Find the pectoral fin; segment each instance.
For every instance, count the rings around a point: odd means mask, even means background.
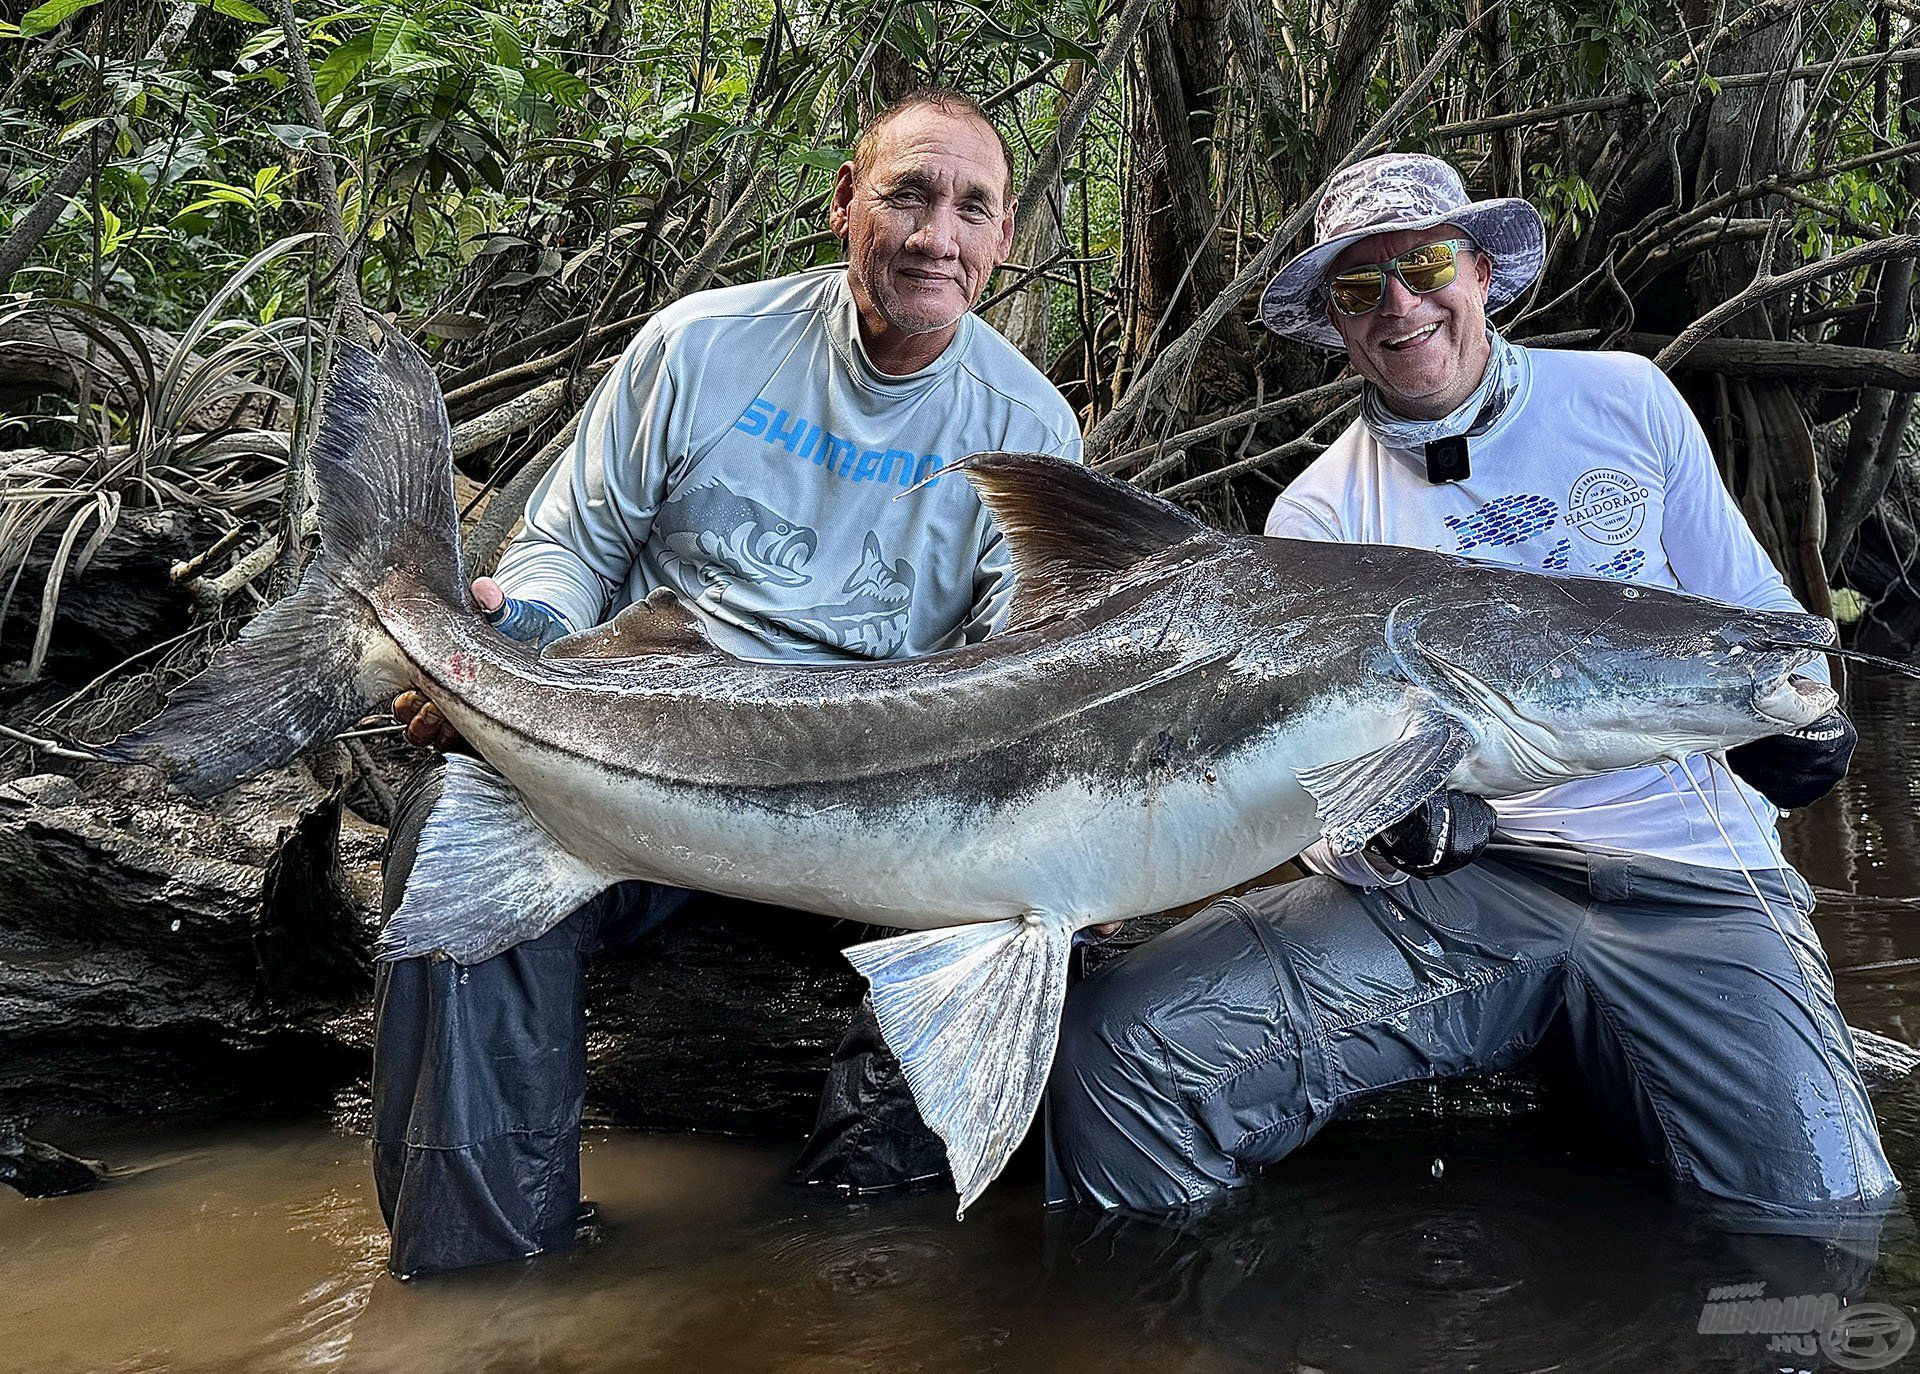
[[[944,1141],[963,1213],[1003,1168],[1035,1116],[1057,1043],[1072,932],[1066,926],[1031,917],[918,932],[855,946],[845,951],[849,960],[869,982],[882,1036],[898,1058],[923,1119]]]
[[[383,960],[442,954],[463,965],[476,964],[526,940],[538,937],[615,881],[574,857],[538,826],[511,785],[484,762],[454,754],[447,759],[443,789],[422,830],[404,898],[379,938],[377,954]]]
[[[1442,789],[1448,777],[1475,745],[1475,738],[1461,721],[1436,710],[1420,719],[1411,732],[1384,748],[1349,759],[1300,771],[1299,780],[1315,798],[1322,836],[1338,855],[1355,853],[1382,830],[1409,814],[1416,806]]]
[[[559,639],[545,649],[542,656],[554,659],[624,659],[660,655],[709,655],[717,652],[691,611],[668,588],[657,588],[642,600],[625,608],[611,621]]]

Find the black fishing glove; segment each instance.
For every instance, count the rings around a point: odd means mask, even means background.
[[[1805,806],[1827,794],[1845,774],[1858,737],[1854,727],[1838,709],[1800,729],[1771,736],[1727,750],[1727,761],[1733,772],[1763,794],[1772,804],[1783,811]]]
[[[1482,798],[1447,789],[1429,798],[1402,820],[1384,830],[1367,844],[1368,850],[1397,869],[1414,877],[1431,878],[1450,873],[1472,862],[1488,844],[1496,822],[1496,812]]]

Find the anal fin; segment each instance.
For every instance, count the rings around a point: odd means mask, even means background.
[[[1072,932],[1064,927],[1035,916],[922,931],[858,945],[846,950],[847,958],[868,981],[882,1036],[898,1058],[923,1119],[945,1143],[962,1214],[1002,1169],[1034,1119],[1057,1044]]]
[[[461,755],[449,755],[442,792],[425,822],[403,900],[379,938],[378,958],[388,960],[442,954],[463,965],[475,964],[547,931],[615,881],[572,856],[539,826],[507,780],[484,763]]]
[[[1356,757],[1299,771],[1300,781],[1315,798],[1322,836],[1337,854],[1350,855],[1444,787],[1447,778],[1477,743],[1472,733],[1458,719],[1437,710],[1423,716],[1409,733],[1386,747]]]

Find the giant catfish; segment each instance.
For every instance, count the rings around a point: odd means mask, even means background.
[[[398,337],[377,351],[341,346],[313,451],[321,545],[296,592],[260,615],[150,723],[102,750],[110,758],[156,764],[183,790],[204,798],[329,739],[407,686],[421,687],[481,757],[454,757],[381,955],[478,961],[545,930],[611,883],[647,879],[908,930],[849,950],[926,1121],[944,1139],[963,1210],[995,1176],[1033,1119],[1052,1058],[1074,931],[1199,899],[1267,871],[1322,836],[1349,853],[1443,787],[1496,798],[1584,776],[1721,749],[1811,722],[1835,706],[1831,690],[1794,671],[1833,644],[1833,625],[1812,615],[1755,611],[1607,580],[1545,576],[1415,549],[1230,536],[1131,486],[1058,459],[978,454],[940,480],[971,481],[1009,541],[1017,577],[1008,629],[985,642],[915,660],[798,666],[743,662],[715,649],[670,594],[661,592],[539,653],[496,634],[472,601],[460,559],[446,411],[429,364]]]

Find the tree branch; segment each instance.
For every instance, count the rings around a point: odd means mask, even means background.
[[[350,341],[365,346],[368,334],[359,288],[357,262],[345,228],[337,179],[332,163],[332,148],[307,55],[303,35],[291,0],[275,0],[275,17],[282,32],[294,86],[304,120],[316,133],[307,146],[309,161],[319,192],[319,209],[330,249],[328,274],[336,278],[335,324]]]
[[[1504,114],[1440,125],[1432,131],[1435,138],[1452,141],[1520,127],[1552,122],[1577,115],[1629,108],[1679,91],[1677,85],[1669,91],[1665,82],[1654,94],[1635,91],[1568,101]],[[1774,82],[1817,78],[1830,70],[1843,71],[1920,58],[1920,48],[1904,48],[1888,53],[1875,52],[1812,65],[1795,66],[1782,73],[1743,73],[1714,78],[1720,89],[1734,89]]]
[[[452,450],[455,458],[469,456],[513,434],[526,430],[550,418],[565,402],[571,377],[563,375],[535,387],[455,427],[452,431]],[[583,371],[582,379],[589,388],[612,368],[614,359],[606,359],[589,364]]]
[[[1097,102],[1110,83],[1114,73],[1145,20],[1154,0],[1127,0],[1097,58],[1094,71],[1089,74],[1060,117],[1054,133],[1022,186],[1016,214],[1016,232],[1049,201],[1050,193]]]
[[[1901,234],[1857,246],[1775,276],[1767,267],[1768,254],[1761,254],[1761,266],[1749,285],[1692,323],[1654,358],[1662,370],[1672,370],[1702,341],[1722,325],[1760,303],[1796,289],[1804,284],[1892,258],[1920,256],[1920,235]]]
[[[1836,388],[1875,386],[1897,391],[1920,392],[1920,356],[1897,350],[1811,342],[1712,337],[1694,344],[1675,367],[1756,379],[1778,379]],[[1656,358],[1676,341],[1673,336],[1632,332],[1615,340],[1614,347]]]
[[[1184,333],[1167,346],[1113,408],[1086,437],[1085,450],[1089,461],[1112,467],[1120,466],[1109,459],[1107,452],[1167,378],[1181,371],[1215,328],[1272,269],[1280,254],[1289,247],[1315,211],[1328,183],[1323,181],[1275,232],[1264,247],[1228,285]],[[1385,132],[1393,128],[1422,95],[1443,66],[1453,57],[1467,36],[1465,30],[1455,30],[1441,43],[1418,76],[1337,165],[1327,179],[1373,151]]]

